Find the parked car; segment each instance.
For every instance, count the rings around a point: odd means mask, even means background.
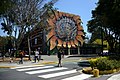
[[[107,50],[102,50],[104,51],[100,53],[100,56],[108,56],[109,55],[109,51]]]

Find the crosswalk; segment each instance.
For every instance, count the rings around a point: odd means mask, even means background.
[[[77,72],[76,69],[70,69],[66,67],[58,67],[52,66],[38,65],[31,65],[29,66],[21,66],[12,68],[10,69],[15,69],[17,71],[23,72],[30,75],[37,75],[37,77],[43,78],[49,80],[84,80],[92,76],[92,75],[85,74]]]

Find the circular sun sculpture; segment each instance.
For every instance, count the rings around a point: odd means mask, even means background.
[[[65,47],[69,47],[67,48],[74,47],[78,46],[79,42],[81,46],[82,45],[83,45],[84,40],[83,38],[84,34],[82,26],[79,24],[81,24],[81,20],[79,16],[77,15],[70,14],[57,11],[54,11],[54,16],[51,16],[47,21],[49,25],[51,28],[47,35],[47,39],[50,43],[50,50],[54,49],[56,46]]]

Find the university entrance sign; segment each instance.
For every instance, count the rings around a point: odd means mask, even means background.
[[[49,25],[50,28],[51,26],[50,30],[47,35],[47,39],[50,43],[50,50],[54,49],[56,46],[65,47],[71,48],[72,47],[77,47],[78,45],[82,45],[84,41],[83,36],[84,36],[83,29],[81,25],[81,20],[79,16],[78,15],[68,14],[70,13],[65,13],[57,11],[55,11],[54,14],[54,16],[51,16],[47,21]]]

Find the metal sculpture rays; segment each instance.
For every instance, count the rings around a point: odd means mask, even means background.
[[[55,11],[54,14],[54,16],[51,16],[48,20],[49,27],[51,27],[51,28],[47,35],[47,39],[50,43],[50,50],[54,49],[56,46],[64,47],[68,47],[69,48],[78,46],[79,42],[81,46],[82,45],[84,41],[83,37],[84,35],[82,26],[79,24],[81,24],[81,20],[79,16],[77,15],[70,14],[57,11]]]

